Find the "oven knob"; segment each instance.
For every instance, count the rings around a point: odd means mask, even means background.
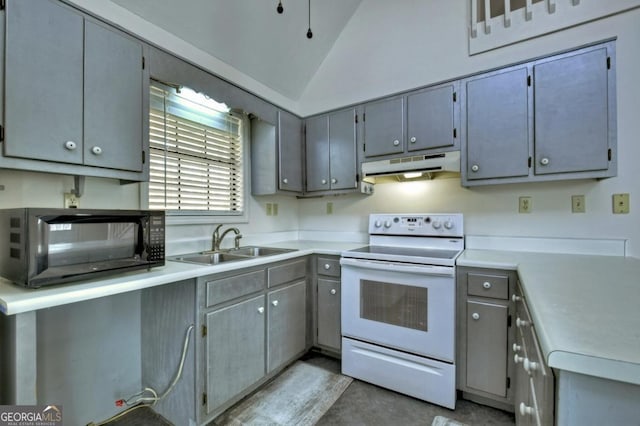
[[[389,221],[385,221],[384,225],[386,229],[387,228],[390,228],[392,225],[393,224]]]
[[[378,220],[376,220],[374,224],[374,225],[376,228],[380,228],[382,226],[382,222]]]
[[[432,222],[432,227],[435,229],[439,229],[441,226],[441,222],[436,220]]]
[[[453,222],[449,221],[447,221],[444,223],[444,227],[449,230],[450,229],[452,229],[454,225],[453,226]]]

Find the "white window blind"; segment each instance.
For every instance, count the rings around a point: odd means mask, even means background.
[[[150,96],[150,161],[149,208],[180,211],[199,211],[220,214],[242,215],[244,207],[242,120],[220,107],[216,107],[216,103],[187,89],[181,89],[179,94],[175,89],[152,86]]]

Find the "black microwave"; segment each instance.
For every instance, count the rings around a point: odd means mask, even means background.
[[[165,261],[165,211],[133,210],[53,209],[41,208],[0,209],[0,276],[22,286],[34,288],[77,280],[91,279],[95,277],[164,265]]]

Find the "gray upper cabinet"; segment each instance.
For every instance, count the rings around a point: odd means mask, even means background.
[[[404,97],[398,97],[368,104],[364,106],[364,121],[365,155],[367,158],[400,153],[404,152]]]
[[[302,151],[302,123],[301,119],[285,111],[278,111],[275,125],[267,120],[256,117],[252,118],[251,125],[252,195],[269,195],[277,193],[295,195],[301,195],[303,188],[302,166],[303,162]]]
[[[601,178],[615,176],[617,172],[616,137],[615,41],[611,41],[532,61],[528,63],[468,78],[463,81],[465,99],[462,162],[462,183],[466,186],[489,184],[585,178]]]
[[[300,119],[286,112],[280,111],[278,115],[279,125],[278,139],[279,141],[279,160],[280,177],[279,188],[285,191],[302,192],[302,124]]]
[[[143,44],[114,29],[110,29],[60,3],[46,0],[38,2],[9,2],[6,9],[5,64],[4,80],[5,84],[5,139],[0,166],[11,168],[70,174],[110,177],[126,180],[145,180],[148,175],[144,166],[147,100],[148,72],[143,69]]]
[[[605,170],[609,167],[608,153],[609,147],[608,127],[609,120],[607,48],[599,48],[590,51],[537,64],[533,68],[535,101],[534,111],[535,123],[535,174],[542,174]]]
[[[352,189],[357,188],[356,131],[356,113],[354,108],[346,110],[315,117],[306,120],[305,128],[306,140],[306,192]]]
[[[432,88],[417,92],[407,96],[407,148],[408,152],[454,147],[457,138],[455,102],[456,95],[454,85],[449,84],[444,86]]]
[[[367,159],[375,159],[379,157],[396,157],[416,153],[434,151],[440,152],[458,149],[457,124],[459,120],[459,109],[457,105],[457,92],[458,82],[453,82],[414,91],[403,96],[394,97],[364,105],[364,154]]]
[[[93,166],[136,171],[142,171],[143,131],[143,102],[142,47],[140,43],[93,22],[85,21],[85,71],[84,90],[85,108],[84,131],[84,163]]]
[[[83,110],[83,17],[50,1],[28,2],[17,1],[6,4],[5,77],[5,131],[4,156],[69,163],[83,164],[83,130],[82,126]]]
[[[529,172],[528,160],[529,152],[529,90],[527,85],[528,69],[520,66],[469,79],[466,83],[466,164],[464,164],[464,154],[462,167],[466,167],[467,180],[508,177],[527,176]]]

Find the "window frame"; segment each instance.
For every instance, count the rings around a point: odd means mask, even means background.
[[[241,213],[235,213],[231,211],[185,210],[165,210],[166,223],[168,225],[210,224],[217,223],[248,223],[251,188],[250,190],[251,180],[250,171],[251,167],[250,158],[250,123],[248,115],[241,111],[231,111],[230,113],[241,121],[242,131],[241,144],[242,142],[242,172],[243,186],[242,190],[243,206]],[[149,181],[142,183],[140,190],[140,205],[145,209],[149,209]],[[171,91],[175,91],[178,86],[170,85],[160,82],[156,80],[152,80],[148,90],[151,91],[151,86],[155,86],[164,90]],[[147,159],[147,167],[150,167],[151,147],[146,155]],[[149,107],[149,114],[144,118],[150,120],[151,107]],[[215,99],[218,103],[223,101]],[[151,138],[149,133],[146,138]],[[151,102],[151,96],[149,96],[149,102]],[[189,87],[186,85],[179,87]]]

